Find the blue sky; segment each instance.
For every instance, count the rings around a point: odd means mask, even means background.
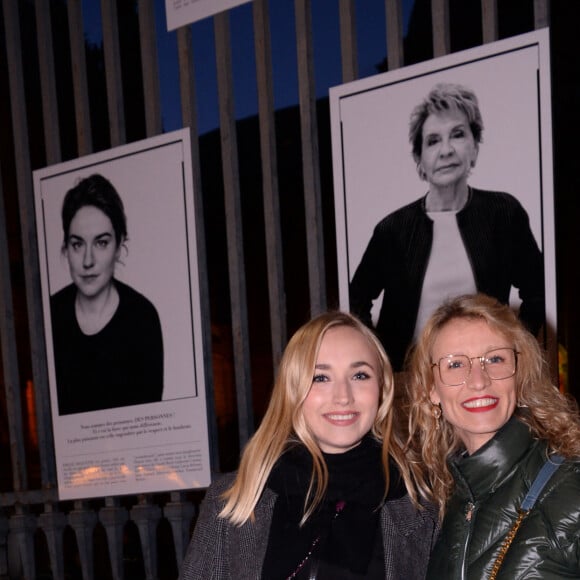
[[[298,90],[294,14],[294,0],[271,0],[269,5],[271,28],[272,58],[275,108],[280,109],[298,104]],[[240,119],[257,114],[257,102],[251,2],[230,10],[230,28],[236,117]],[[338,0],[312,0],[312,19],[314,50],[314,70],[317,97],[327,96],[329,88],[341,83],[341,75]],[[198,126],[200,135],[219,126],[213,22],[213,17],[191,24],[198,111]],[[165,132],[182,128],[180,112],[178,66],[175,30],[167,33],[164,0],[155,0],[163,124]],[[357,37],[359,56],[359,78],[376,74],[376,65],[386,56],[385,25],[385,0],[356,0]],[[93,0],[83,0],[83,13],[85,24],[85,34],[89,41],[100,44],[102,39],[101,30],[100,3]],[[414,0],[404,0],[404,27],[405,33]]]

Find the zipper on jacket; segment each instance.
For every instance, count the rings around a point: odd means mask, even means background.
[[[470,501],[467,505],[466,508],[465,518],[469,523],[471,520],[473,515],[473,511],[475,507],[474,503]]]
[[[463,552],[461,558],[461,574],[460,576],[461,580],[467,580],[467,576],[466,572],[467,568],[467,555],[474,525],[475,517],[477,509],[477,505],[473,502],[469,501],[466,506],[465,515],[465,523],[467,531],[463,545]]]

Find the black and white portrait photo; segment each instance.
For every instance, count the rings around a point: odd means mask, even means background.
[[[127,489],[148,491],[186,486],[209,480],[209,450],[195,227],[188,130],[181,130],[34,171],[35,199],[51,404],[59,478],[59,491],[63,499],[101,494],[100,485],[114,486],[107,493],[125,493]]]
[[[340,302],[378,332],[396,371],[403,371],[406,357],[427,319],[444,300],[463,294],[485,293],[512,305],[527,328],[555,351],[556,315],[550,91],[548,33],[545,29],[330,89]]]
[[[163,337],[158,312],[150,300],[131,286],[116,278],[115,273],[130,256],[127,220],[122,199],[111,181],[98,172],[81,178],[66,192],[61,209],[63,238],[61,251],[70,271],[71,283],[51,295],[50,305],[58,408],[60,415],[161,401],[163,393]]]

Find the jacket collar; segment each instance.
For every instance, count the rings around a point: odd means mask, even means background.
[[[531,448],[536,446],[539,442],[532,437],[528,426],[513,416],[491,440],[473,454],[456,456],[450,461],[450,467],[456,478],[471,494],[475,500],[495,490],[507,478],[511,476],[519,464],[523,456],[529,452]]]

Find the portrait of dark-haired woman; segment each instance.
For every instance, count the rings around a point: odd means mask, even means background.
[[[163,392],[164,357],[161,324],[156,308],[145,296],[115,277],[115,269],[127,252],[127,221],[122,200],[112,183],[101,174],[94,174],[80,180],[65,196],[61,212],[63,233],[62,253],[67,262],[72,283],[52,295],[50,301],[56,382],[59,414],[64,415],[161,401]]]

